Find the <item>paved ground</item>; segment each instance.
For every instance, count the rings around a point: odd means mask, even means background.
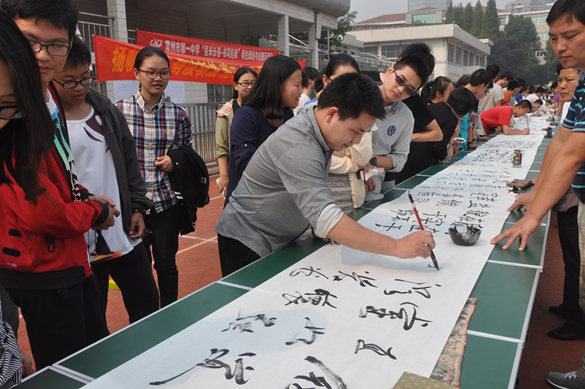
[[[519,370],[520,389],[544,389],[549,387],[545,382],[546,373],[550,371],[568,371],[578,369],[581,365],[581,359],[585,349],[585,340],[565,342],[546,337],[548,331],[561,325],[563,320],[549,313],[547,308],[551,305],[557,305],[561,302],[564,268],[558,238],[556,217],[553,216],[548,240],[544,271],[541,275],[532,314],[529,331]],[[216,236],[213,229],[221,213],[223,201],[215,188],[215,175],[211,179],[210,195],[211,199],[210,204],[198,211],[198,220],[195,232],[180,238],[180,246],[177,260],[179,271],[179,297],[183,297],[221,278]],[[119,291],[111,290],[107,314],[109,328],[112,333],[128,325],[128,319]],[[19,337],[22,348],[31,355],[24,323],[21,318]],[[502,374],[495,370],[492,374]]]

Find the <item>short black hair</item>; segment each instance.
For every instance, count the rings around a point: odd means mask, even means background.
[[[447,101],[447,103],[455,112],[460,118],[465,115],[475,108],[478,104],[477,100],[472,92],[468,89],[464,87],[460,87],[451,92]]]
[[[381,120],[385,117],[384,101],[379,86],[368,76],[358,73],[346,73],[335,78],[322,92],[318,100],[317,107],[321,109],[326,109],[332,107],[337,107],[339,112],[339,116],[341,120],[345,120],[349,118],[357,118],[364,112]]]
[[[507,90],[510,91],[511,91],[520,87],[520,83],[516,80],[512,80],[508,83]]]
[[[525,100],[522,100],[516,104],[516,107],[521,107],[528,108],[531,112],[532,108],[532,104],[529,100],[523,99]]]
[[[435,65],[435,58],[431,52],[431,47],[425,43],[414,43],[409,45],[400,52],[399,58],[411,57],[413,56],[422,59],[427,66],[429,75],[433,73]],[[426,82],[426,80],[422,82],[423,86]]]
[[[302,76],[302,85],[305,89],[308,85],[308,81],[311,80],[316,80],[319,74],[319,70],[313,67],[307,66],[306,66],[301,70]]]
[[[541,106],[543,105],[543,101],[540,99],[538,99],[534,101],[535,102],[531,104],[535,104],[537,103],[541,105]]]
[[[298,62],[289,57],[282,55],[277,55],[266,59],[253,88],[243,102],[242,106],[249,106],[263,110],[268,119],[274,119],[283,117],[281,85],[298,70],[300,72],[301,68]],[[297,107],[288,107],[292,109]]]
[[[91,63],[91,53],[89,48],[82,40],[79,36],[75,35],[64,67],[75,68],[79,66],[89,66]]]
[[[424,85],[427,81],[432,72],[422,58],[415,56],[410,56],[406,57],[402,57],[394,66],[394,70],[400,70],[407,66],[411,68],[417,75],[420,79],[421,83],[417,89]]]
[[[527,88],[527,83],[525,79],[521,78],[516,78],[518,79],[514,79],[520,84],[520,88],[523,90]]]
[[[514,79],[513,73],[512,73],[508,71],[505,71],[500,73],[500,79],[502,79],[506,78],[508,82]]]
[[[560,75],[561,70],[565,69],[564,68],[562,64],[563,63],[558,62],[555,68],[557,75]]]
[[[353,56],[343,53],[339,53],[341,54],[336,54],[331,56],[326,66],[323,70],[323,74],[330,79],[334,74],[337,69],[342,66],[350,66],[354,68],[358,73],[360,70],[359,65]]]
[[[545,91],[543,87],[537,87],[534,92],[535,93],[544,93]]]
[[[475,87],[476,87],[482,84],[489,86],[490,82],[492,82],[493,77],[491,72],[486,69],[478,69],[472,73],[469,83],[470,84]]]
[[[498,65],[496,64],[491,64],[486,67],[486,70],[488,70],[492,76],[491,78],[493,79],[498,76],[499,72],[500,74],[500,69]]]
[[[567,21],[572,21],[572,18],[575,17],[583,24],[585,24],[585,2],[581,0],[557,0],[552,7],[549,12],[547,17],[546,22],[549,26],[557,19],[564,16]]]
[[[13,20],[20,19],[35,19],[35,23],[41,20],[45,20],[54,27],[66,29],[68,33],[69,40],[71,40],[75,34],[77,26],[79,12],[76,3],[72,0],[0,0],[0,10],[4,11]]]
[[[459,79],[455,85],[455,88],[457,88],[465,86],[470,83],[470,76],[468,75],[463,75],[463,76],[459,78]]]
[[[154,56],[158,56],[166,60],[166,61],[170,69],[170,61],[167,55],[164,51],[159,48],[150,46],[152,47],[145,47],[140,50],[136,56],[134,64],[135,69],[139,70],[144,60],[150,57]]]
[[[551,91],[556,88],[558,87],[558,81],[556,81],[552,83],[551,87]]]

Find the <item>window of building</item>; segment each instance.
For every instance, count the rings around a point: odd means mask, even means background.
[[[469,55],[470,53],[466,50],[464,50],[463,55],[463,64],[464,66],[468,66],[469,64]]]
[[[469,66],[476,66],[476,55],[473,53],[469,53]]]
[[[544,50],[540,50],[535,52],[536,57],[544,57],[545,53],[545,51]]]
[[[462,48],[458,47],[456,47],[455,59],[455,63],[458,64],[462,64]]]
[[[546,16],[539,16],[537,17],[531,17],[531,19],[534,25],[545,24],[546,24]]]
[[[233,95],[233,85],[225,85],[207,84],[208,100],[209,103],[223,103],[232,99]]]
[[[506,24],[506,16],[501,16],[498,18],[499,24],[499,26],[505,26]]]
[[[391,59],[398,58],[402,50],[405,46],[397,45],[384,45],[386,46],[381,46],[381,54],[386,57]]]
[[[450,62],[454,63],[455,57],[455,46],[451,44],[448,44],[448,62]]]
[[[483,56],[478,56],[479,60],[479,65],[480,67],[484,67],[485,65],[485,57]]]
[[[378,46],[371,46],[369,47],[365,47],[363,48],[363,52],[367,53],[378,54]]]
[[[434,13],[431,13],[427,14],[413,14],[412,17],[412,24],[417,24],[436,23],[436,14]]]
[[[547,33],[538,33],[538,38],[541,40],[545,40],[545,41],[549,40],[549,34]]]

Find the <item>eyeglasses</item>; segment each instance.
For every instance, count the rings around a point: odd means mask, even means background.
[[[160,75],[161,79],[166,80],[170,79],[170,77],[172,73],[171,71],[166,71],[158,72],[150,70],[146,71],[146,70],[139,69],[140,72],[146,73],[147,77],[150,79],[156,79],[157,76]]]
[[[29,40],[33,52],[37,53],[41,51],[43,47],[46,47],[49,54],[53,56],[58,56],[62,57],[67,56],[71,46],[67,46],[56,44],[49,44],[47,45],[33,40]]]
[[[255,81],[253,82],[241,82],[243,83],[237,82],[237,84],[242,86],[244,88],[253,87],[255,85]]]
[[[394,72],[395,78],[399,86],[403,87],[405,92],[409,95],[409,96],[414,94],[417,91],[408,85],[407,84],[406,80],[401,76],[399,76],[396,72],[396,70],[394,70]]]
[[[90,85],[94,80],[94,78],[95,77],[91,76],[78,81],[69,81],[61,83],[55,79],[53,80],[57,83],[63,87],[63,89],[73,89],[77,87],[80,83],[83,87],[84,86]]]
[[[1,107],[0,108],[0,119],[5,120],[10,120],[15,119],[22,118],[22,113],[20,112],[20,108],[17,106],[3,106]]]

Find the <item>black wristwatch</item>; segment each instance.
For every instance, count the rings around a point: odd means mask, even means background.
[[[377,157],[372,157],[374,158],[371,158],[369,162],[371,166],[376,166],[377,168]]]
[[[133,213],[140,213],[144,215],[146,214],[146,211],[143,209],[133,209]]]

